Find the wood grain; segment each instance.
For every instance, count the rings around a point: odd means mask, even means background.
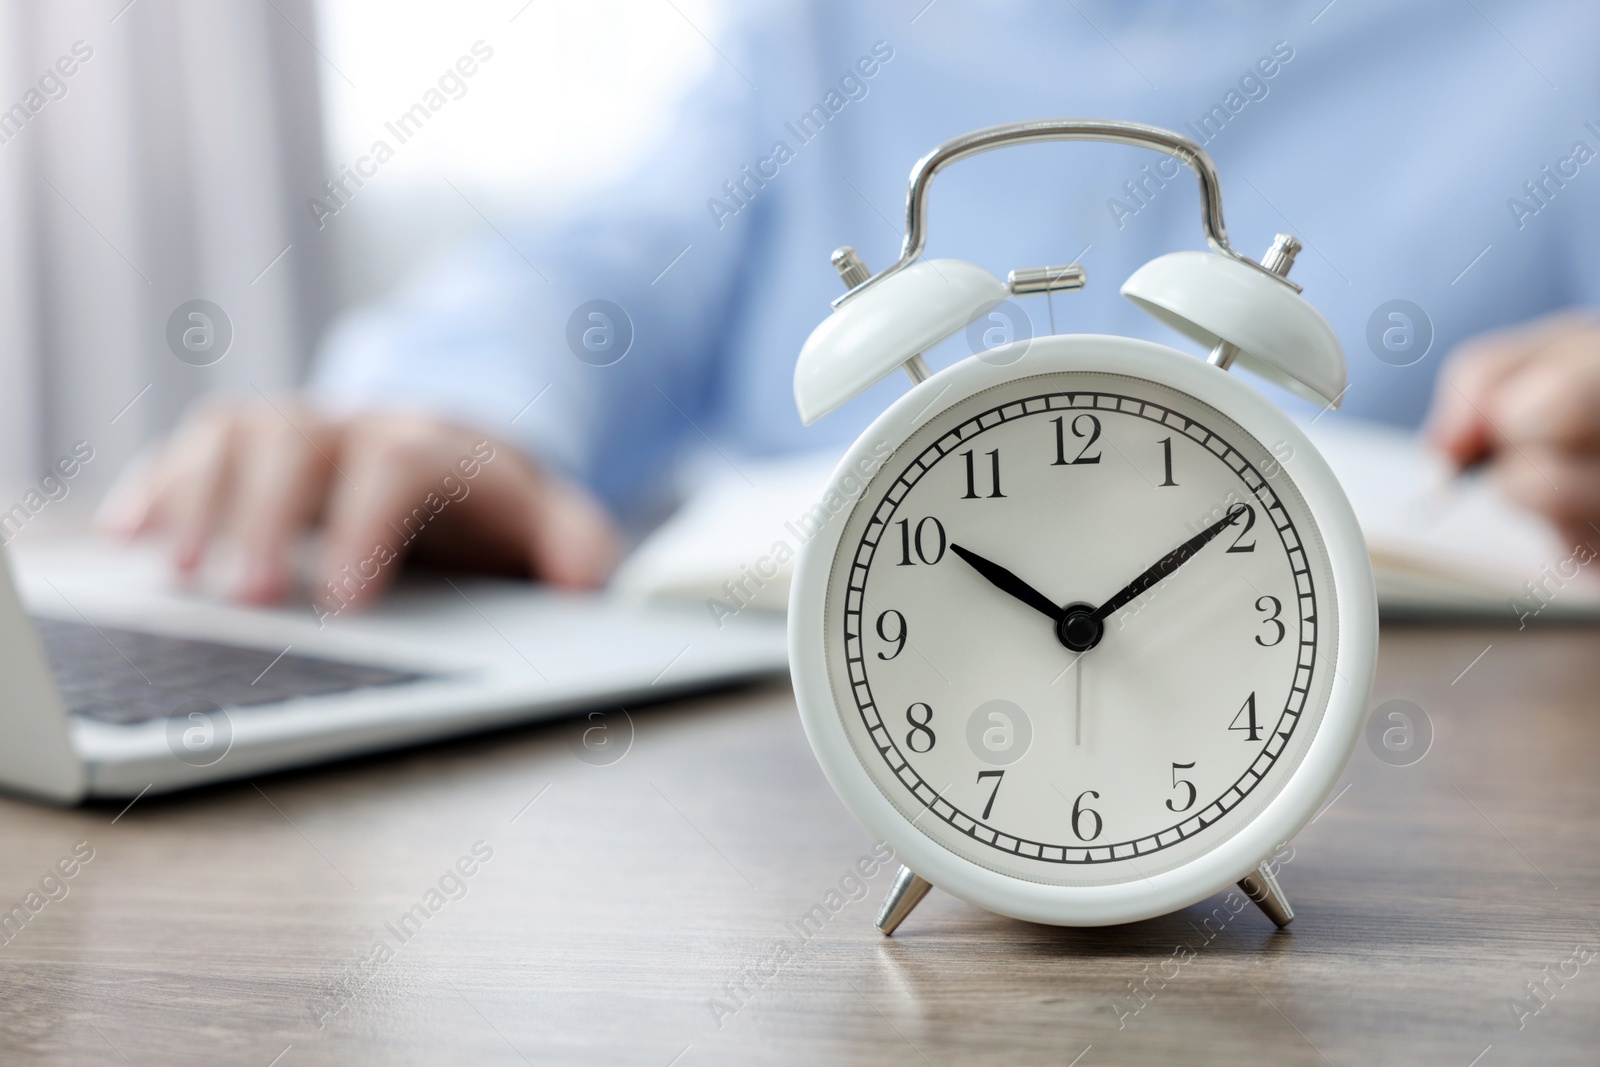
[[[1586,629],[1387,628],[1374,702],[1405,697],[1426,709],[1437,735],[1427,756],[1413,767],[1389,767],[1360,745],[1330,806],[1301,834],[1279,876],[1299,916],[1279,933],[1252,907],[1230,916],[1222,897],[1170,917],[1108,929],[1055,929],[994,917],[935,890],[891,941],[870,924],[893,867],[877,869],[862,900],[850,872],[873,844],[837,801],[811,757],[785,686],[738,691],[635,711],[632,747],[612,765],[587,765],[571,749],[579,724],[559,723],[173,797],[65,811],[0,800],[0,905],[9,909],[81,841],[95,854],[0,950],[0,1045],[5,1063],[255,1064],[623,1063],[659,1067],[715,1063],[1404,1064],[1596,1063],[1600,957],[1581,965],[1520,1028],[1510,1004],[1547,971],[1571,973],[1574,945],[1600,951],[1599,634]],[[479,842],[493,853],[457,883],[447,872]],[[828,919],[800,940],[789,927],[819,903]],[[403,940],[386,926],[420,903],[424,917]],[[1150,976],[1141,1009],[1129,986]]]

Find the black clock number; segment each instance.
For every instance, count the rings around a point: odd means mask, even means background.
[[[1182,812],[1187,810],[1193,806],[1197,798],[1197,791],[1195,786],[1191,781],[1177,778],[1177,770],[1182,769],[1189,770],[1195,767],[1196,763],[1179,763],[1173,762],[1172,767],[1173,788],[1186,787],[1188,791],[1188,799],[1180,805],[1169,799],[1165,802],[1170,811]]]
[[[976,487],[976,479],[974,451],[969,449],[961,454],[966,462],[966,492],[961,499],[980,499]],[[992,488],[986,498],[1005,498],[1001,488],[999,450],[991,450],[986,454],[990,457]]]
[[[1067,460],[1066,453],[1064,417],[1054,418],[1057,457],[1051,465],[1074,465],[1097,464],[1101,462],[1101,452],[1091,456],[1087,454],[1102,433],[1101,424],[1097,416],[1085,413],[1075,416],[1070,425],[1071,433],[1075,438],[1086,439],[1074,459]],[[1087,422],[1087,429],[1081,427]]]
[[[1004,774],[1004,770],[978,771],[976,784],[980,785],[985,778],[991,778],[995,780],[990,796],[982,812],[981,818],[988,819],[993,806]]]
[[[907,624],[905,618],[899,611],[890,609],[879,614],[876,624],[877,634],[883,641],[896,644],[893,652],[886,654],[881,651],[877,653],[878,658],[885,661],[894,660],[903,650],[907,640]],[[892,634],[886,624],[892,619],[897,623]]]
[[[1276,627],[1276,636],[1271,640],[1264,640],[1261,635],[1256,635],[1254,641],[1264,647],[1274,647],[1282,641],[1286,633],[1286,627],[1279,617],[1283,606],[1278,598],[1268,595],[1263,595],[1256,600],[1255,604],[1256,610],[1271,613],[1263,622]]]
[[[1228,729],[1248,731],[1247,741],[1254,742],[1260,740],[1260,735],[1256,710],[1256,693],[1252,691],[1246,701],[1235,716]],[[1246,725],[1240,725],[1240,718],[1247,718]]]
[[[911,728],[906,735],[906,742],[911,751],[918,754],[930,752],[936,743],[936,736],[931,726],[933,710],[927,703],[920,702],[911,704],[906,711],[906,719]],[[918,708],[924,709],[924,715],[919,719],[915,713]]]
[[[926,565],[937,564],[945,553],[947,545],[946,532],[937,517],[928,516],[918,522],[913,533],[909,519],[902,519],[896,524],[900,527],[902,547],[902,560],[896,565],[903,566],[913,565],[913,546],[917,560]],[[929,551],[930,542],[934,547],[930,558]],[[928,530],[931,523],[931,534]]]
[[[1160,483],[1160,487],[1173,487],[1177,485],[1173,477],[1172,437],[1163,438],[1160,442],[1163,447],[1164,457],[1164,480]]]
[[[1091,841],[1097,838],[1103,829],[1103,825],[1100,815],[1094,809],[1081,806],[1084,797],[1088,796],[1099,800],[1100,793],[1090,790],[1080,794],[1074,803],[1071,822],[1073,832],[1081,841]],[[1093,818],[1093,831],[1085,835],[1081,826],[1081,822],[1086,817]]]
[[[1256,543],[1253,539],[1249,544],[1240,544],[1244,537],[1254,526],[1256,519],[1254,508],[1250,504],[1235,505],[1234,512],[1240,507],[1244,509],[1245,524],[1238,532],[1232,545],[1226,549],[1226,553],[1239,553],[1254,552],[1256,548]]]

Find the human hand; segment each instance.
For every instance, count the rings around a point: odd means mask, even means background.
[[[1562,312],[1461,345],[1439,378],[1425,432],[1431,443],[1462,468],[1485,461],[1497,485],[1509,498],[1553,520],[1567,544],[1600,543],[1600,319],[1587,312]]]
[[[416,415],[379,413],[333,418],[302,402],[210,403],[191,412],[173,435],[143,462],[125,472],[96,517],[102,529],[126,539],[158,533],[170,537],[172,562],[179,575],[193,576],[217,539],[232,539],[242,551],[242,569],[234,596],[250,604],[281,601],[293,586],[293,553],[301,535],[318,524],[324,533],[313,594],[328,606],[367,605],[393,580],[403,557],[412,552],[431,561],[499,572],[529,574],[563,588],[593,587],[606,579],[616,559],[620,537],[612,520],[587,492],[539,469],[510,446],[470,430]]]

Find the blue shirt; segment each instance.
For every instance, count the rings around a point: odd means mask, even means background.
[[[914,161],[943,140],[985,126],[1046,116],[1116,117],[1169,127],[1201,143],[1219,167],[1232,243],[1258,257],[1281,230],[1305,241],[1293,276],[1342,337],[1351,373],[1343,413],[1405,425],[1420,421],[1443,357],[1462,339],[1569,305],[1594,303],[1600,282],[1600,9],[1592,4],[1416,0],[1383,4],[1079,0],[910,0],[890,5],[821,0],[754,4],[715,43],[720,57],[635,175],[599,176],[585,209],[504,229],[432,266],[382,305],[350,314],[329,334],[313,387],[336,407],[419,409],[480,427],[594,489],[623,519],[636,521],[662,506],[675,466],[697,453],[725,463],[847,443],[907,385],[896,375],[810,428],[801,426],[791,398],[795,355],[842,287],[828,260],[835,247],[852,243],[875,271],[899,255],[907,176]],[[1189,347],[1117,294],[1137,266],[1170,249],[1204,247],[1193,177],[1156,153],[1109,145],[1058,144],[1007,149],[957,164],[933,182],[927,255],[966,258],[995,272],[1080,261],[1090,274],[1085,291],[1020,299],[1035,332],[1115,332]],[[935,369],[972,351],[960,336],[929,353]],[[1298,415],[1316,411],[1263,384],[1272,396]]]

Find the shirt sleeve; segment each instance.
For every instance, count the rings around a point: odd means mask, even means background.
[[[447,418],[512,442],[537,461],[589,487],[626,522],[640,521],[667,503],[666,477],[684,443],[713,433],[725,321],[736,312],[740,279],[764,229],[760,209],[719,216],[711,202],[751,157],[757,100],[744,72],[759,66],[760,19],[746,14],[720,41],[707,73],[633,174],[598,191],[563,217],[499,227],[416,273],[399,291],[377,305],[359,308],[335,323],[324,344],[310,385],[314,396],[333,411],[410,410]]]

